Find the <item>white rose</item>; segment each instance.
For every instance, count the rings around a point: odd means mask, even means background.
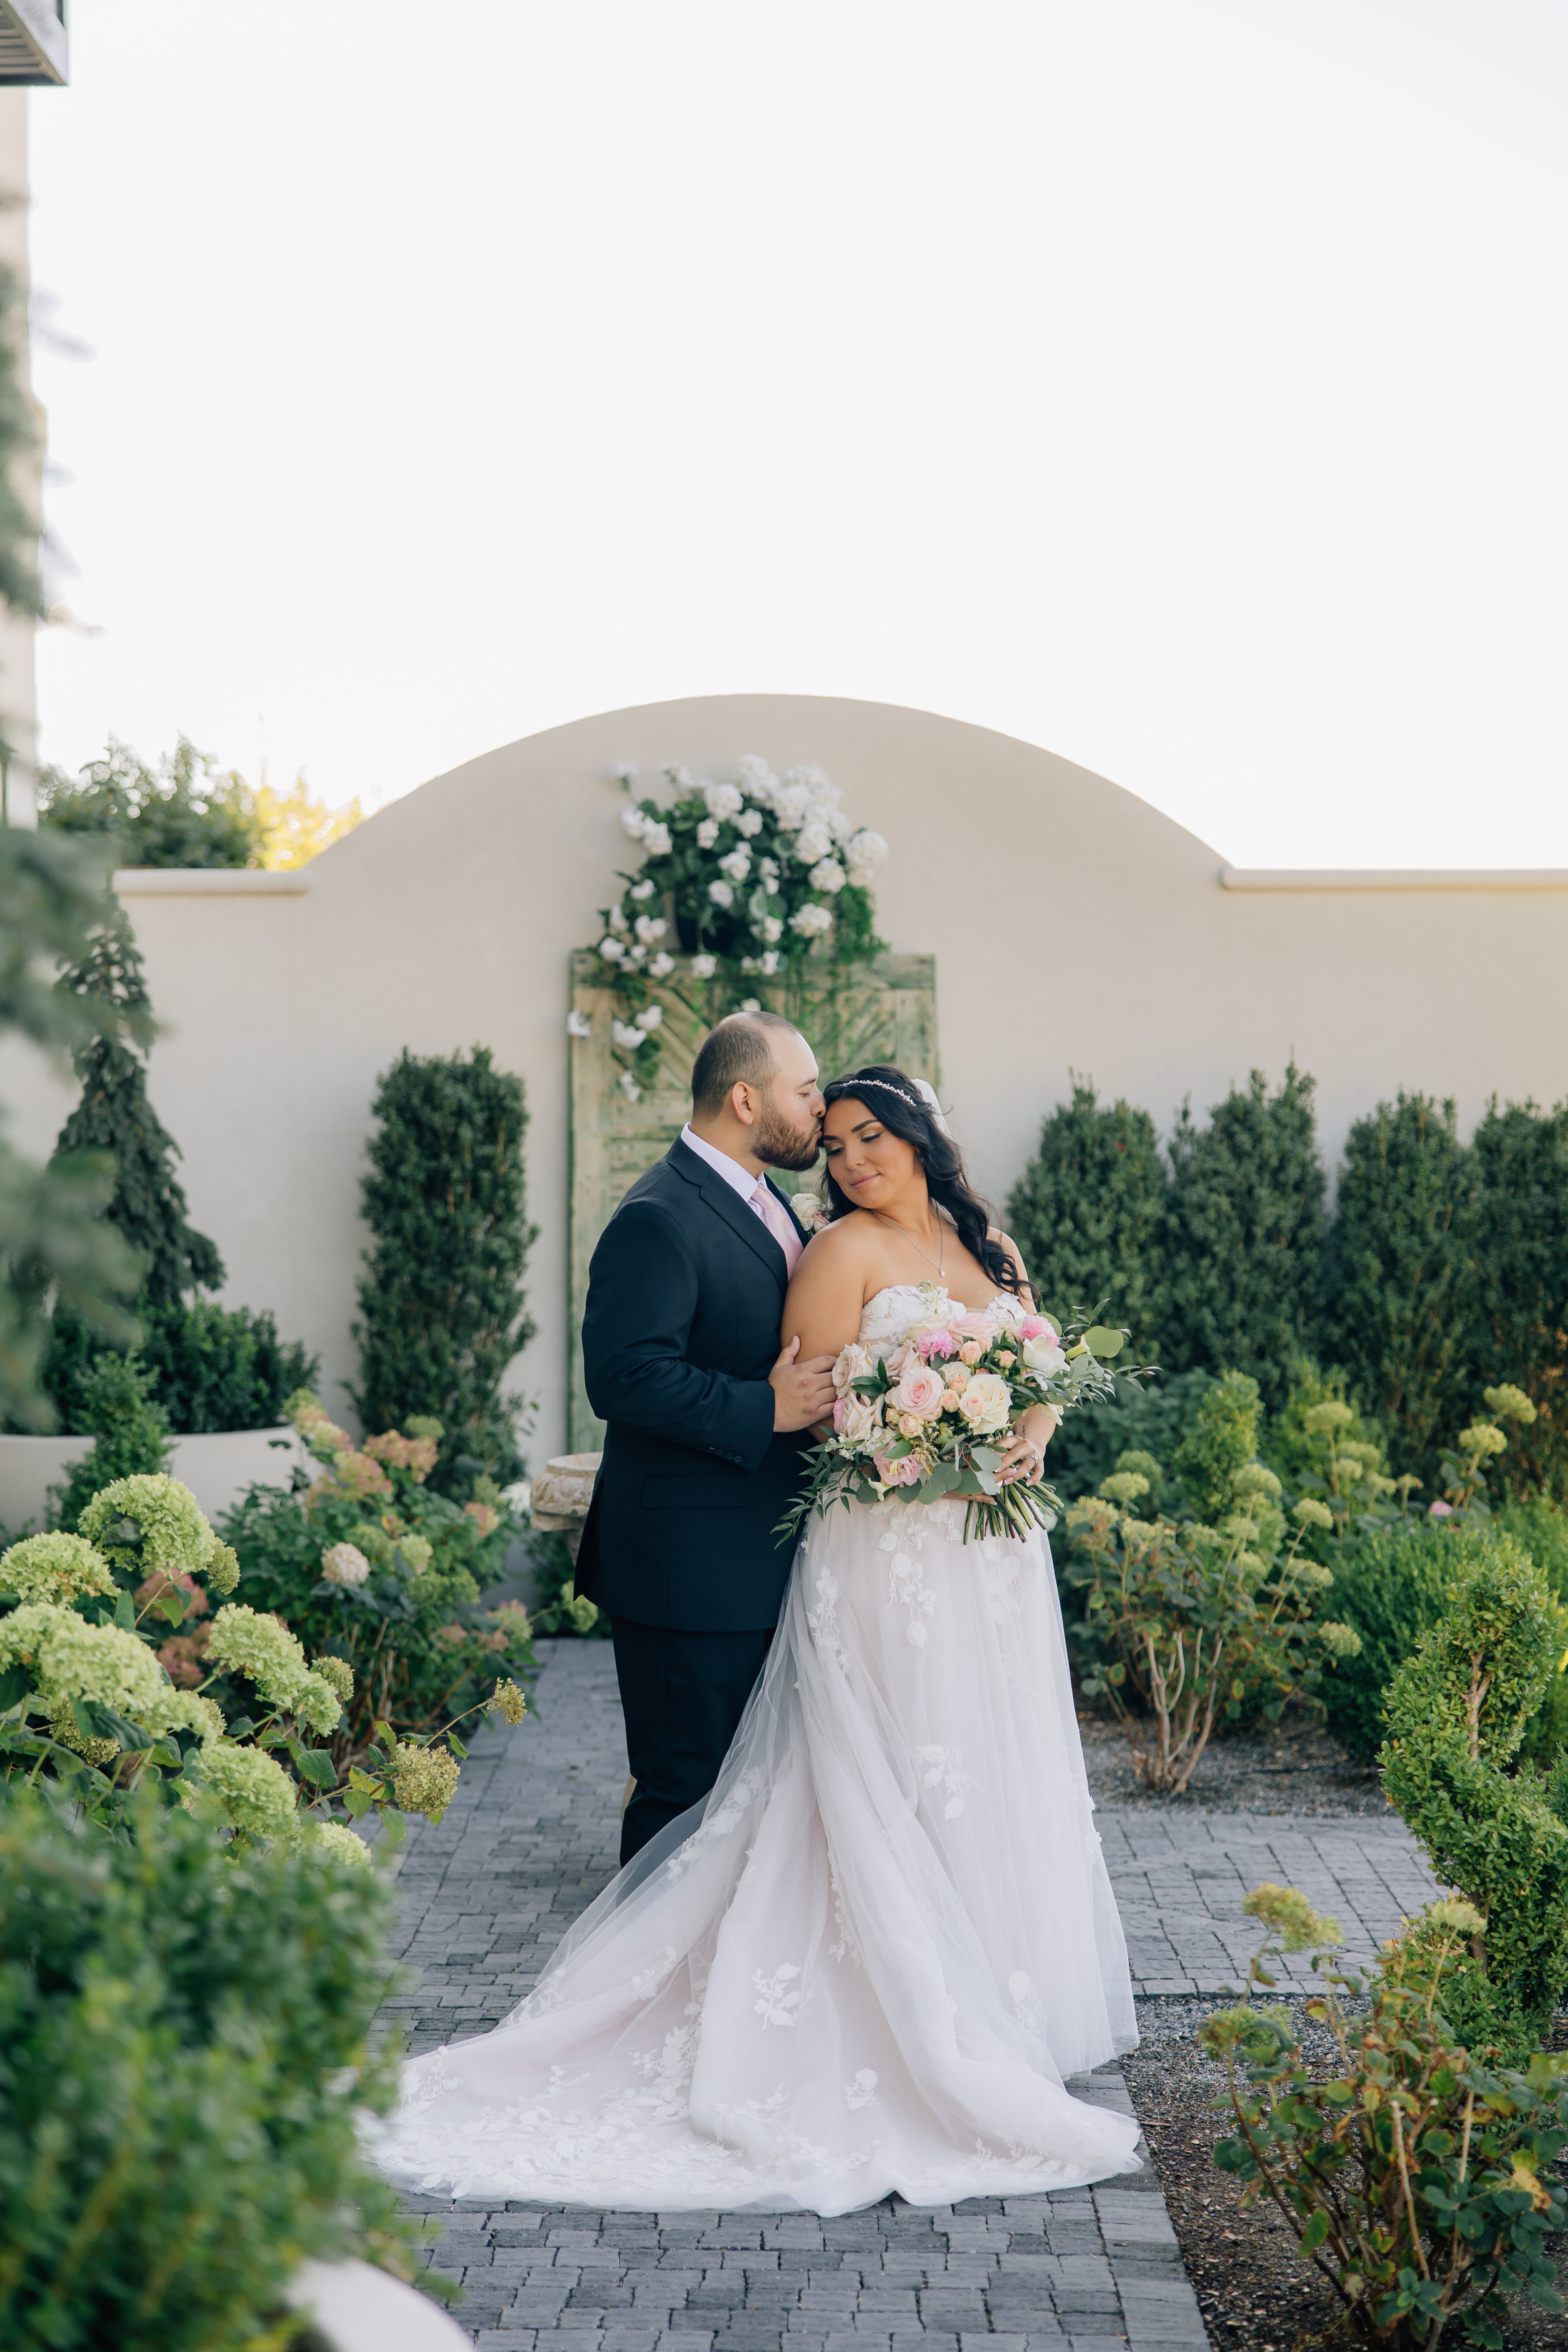
[[[613,1022],[612,1032],[615,1044],[623,1050],[635,1051],[646,1042],[646,1034],[642,1026],[626,1024],[617,1019]]]
[[[856,1447],[866,1448],[883,1434],[880,1401],[855,1395],[847,1400],[840,1420],[839,1436]]]
[[[637,1083],[632,1071],[627,1069],[621,1072],[619,1081],[620,1087],[628,1099],[634,1102],[641,1098],[642,1089]]]
[[[574,1009],[567,1016],[567,1034],[574,1039],[584,1039],[592,1036],[592,1024],[588,1016],[580,1010]]]
[[[765,761],[758,755],[747,754],[737,759],[734,773],[736,783],[754,798],[765,803],[770,800],[776,787],[778,780]]]
[[[762,829],[763,819],[762,813],[754,809],[746,809],[735,820],[736,829],[746,838],[753,838]]]
[[[637,776],[638,769],[635,764],[624,761],[616,764],[611,769],[611,774],[614,779],[628,788]]]
[[[766,915],[756,928],[765,943],[770,946],[776,944],[782,939],[784,927],[780,919]]]
[[[697,953],[691,959],[689,970],[693,978],[706,980],[712,977],[717,968],[717,959],[710,953]]]
[[[720,828],[716,820],[707,816],[698,825],[695,837],[699,846],[703,849],[710,849],[716,843]]]
[[[711,901],[722,908],[729,908],[733,904],[734,893],[732,886],[726,880],[714,880],[709,886],[709,895]]]
[[[786,782],[780,785],[775,796],[775,815],[779,829],[794,832],[805,822],[811,804],[810,795],[804,787]]]
[[[758,967],[762,974],[769,977],[775,976],[778,971],[781,960],[778,950],[770,949],[764,952],[758,961]]]
[[[623,831],[631,840],[639,841],[643,839],[650,822],[642,810],[635,804],[622,810],[619,821]]]
[[[635,929],[637,940],[645,946],[662,938],[668,928],[666,919],[659,917],[640,916],[636,919]]]
[[[651,880],[642,879],[633,886],[629,894],[634,900],[642,901],[653,896],[655,886]]]
[[[647,967],[650,976],[657,978],[661,978],[667,975],[674,969],[673,959],[667,953],[661,951],[656,955]],[[657,1013],[659,1008],[652,1008]]]
[[[638,1015],[638,1024],[644,1031],[651,1033],[662,1024],[663,1010],[661,1005],[654,1004],[644,1008]]]
[[[642,838],[649,856],[660,857],[669,854],[672,845],[672,838],[668,827],[661,823],[647,822]]]
[[[743,846],[737,846],[719,861],[720,871],[727,876],[737,884],[742,883],[749,874],[751,864],[751,852]]]
[[[804,938],[828,932],[833,927],[833,917],[828,909],[815,904],[809,904],[796,910],[790,919],[791,927]]]
[[[843,1396],[848,1393],[851,1384],[855,1380],[870,1376],[873,1370],[873,1360],[868,1350],[858,1342],[849,1342],[841,1349],[835,1362],[831,1375],[836,1394]]]
[[[626,951],[624,942],[616,937],[607,936],[599,945],[598,953],[602,959],[613,962],[618,961],[626,956]]]
[[[1043,1379],[1056,1375],[1066,1369],[1067,1358],[1056,1336],[1042,1336],[1022,1342],[1023,1363],[1032,1373]]]
[[[1008,1425],[1012,1409],[1010,1392],[1006,1382],[998,1373],[976,1373],[969,1381],[962,1395],[960,1411],[972,1434],[988,1434]]]
[[[784,780],[786,786],[797,788],[816,801],[834,804],[842,799],[841,792],[832,782],[826,771],[817,765],[802,764],[786,771]]]
[[[816,889],[835,893],[843,887],[846,878],[844,868],[831,857],[824,857],[812,868],[807,877],[809,884]]]
[[[737,816],[743,806],[742,792],[732,783],[722,782],[703,786],[703,795],[710,816],[721,822]]]
[[[831,846],[831,837],[826,825],[814,819],[801,827],[795,840],[795,854],[800,862],[810,865],[826,856]]]

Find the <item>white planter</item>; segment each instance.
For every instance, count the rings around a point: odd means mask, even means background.
[[[381,2271],[356,2260],[330,2263],[312,2261],[303,2263],[288,2294],[290,2307],[310,2319],[315,2334],[335,2352],[472,2352],[471,2337],[428,2298]]]
[[[291,1426],[281,1425],[266,1430],[176,1436],[170,1473],[190,1486],[205,1515],[213,1520],[255,1483],[287,1485],[294,1462],[308,1460]],[[62,1484],[70,1465],[91,1449],[93,1438],[0,1435],[0,1525],[15,1538],[30,1523],[36,1528],[43,1526],[49,1486]]]

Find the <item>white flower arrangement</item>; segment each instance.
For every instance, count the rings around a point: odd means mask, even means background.
[[[639,870],[626,875],[619,902],[605,910],[596,959],[618,1002],[612,1043],[622,1063],[618,1082],[627,1101],[638,1101],[656,1077],[661,1053],[661,1005],[648,1003],[648,984],[679,974],[675,945],[690,956],[686,973],[692,983],[730,982],[722,996],[692,1007],[709,1021],[735,1005],[731,983],[742,973],[776,981],[826,945],[844,962],[879,952],[869,886],[889,852],[883,836],[856,824],[842,807],[842,793],[821,767],[802,764],[779,774],[760,755],[747,754],[726,777],[700,781],[679,763],[664,767],[665,802],[641,796],[619,813],[622,834],[643,852]],[[613,772],[628,793],[637,786],[637,771],[623,761]]]

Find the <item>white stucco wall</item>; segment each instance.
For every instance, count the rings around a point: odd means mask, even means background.
[[[1375,877],[1343,875],[1327,887],[1226,887],[1218,855],[1131,794],[1033,745],[916,710],[826,698],[742,696],[667,703],[591,718],[490,752],[394,803],[296,877],[153,877],[126,885],[155,1005],[168,1027],[151,1066],[153,1101],[182,1146],[192,1213],[228,1261],[228,1300],[274,1307],[282,1328],[323,1350],[328,1403],[342,1410],[359,1252],[358,1194],[372,1089],[403,1045],[427,1055],[485,1043],[528,1083],[530,1212],[541,1228],[528,1287],[539,1334],[516,1370],[542,1405],[531,1458],[561,1450],[564,1438],[567,952],[591,941],[624,847],[612,762],[632,760],[649,782],[667,760],[717,774],[743,751],[826,767],[854,814],[893,845],[879,896],[880,929],[896,950],[936,952],[944,1090],[979,1181],[1000,1202],[1075,1069],[1168,1121],[1185,1094],[1201,1111],[1257,1065],[1276,1081],[1290,1054],[1319,1079],[1322,1139],[1331,1160],[1352,1119],[1402,1086],[1456,1096],[1468,1129],[1490,1093],[1552,1102],[1568,1092],[1568,877],[1514,877],[1533,887],[1366,887]],[[0,1088],[24,1147],[46,1153],[72,1096],[15,1047],[0,1059]]]

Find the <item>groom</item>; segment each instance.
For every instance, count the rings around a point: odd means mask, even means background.
[[[831,1357],[796,1362],[797,1340],[780,1352],[780,1322],[786,1285],[804,1244],[793,1215],[763,1169],[806,1170],[816,1159],[824,1106],[814,1056],[801,1034],[775,1014],[732,1014],[708,1035],[692,1069],[693,1116],[665,1158],[631,1186],[594,1250],[582,1339],[588,1400],[606,1425],[604,1456],[577,1562],[576,1588],[609,1613],[635,1790],[623,1820],[622,1866],[666,1825],[710,1792],[760,1670],[783,1598],[795,1547],[773,1531],[798,1486],[807,1429],[832,1410]]]

